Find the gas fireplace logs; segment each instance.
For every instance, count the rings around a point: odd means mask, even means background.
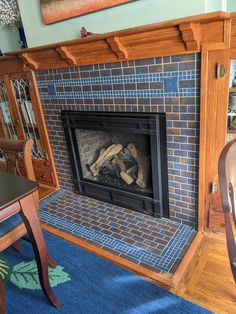
[[[129,185],[135,182],[141,188],[145,189],[147,185],[149,161],[135,146],[135,145],[131,143],[125,148],[120,144],[113,144],[106,148],[102,148],[97,159],[89,168],[92,173],[96,178],[100,173],[106,176],[109,175],[114,177],[115,176],[122,179],[127,185]]]

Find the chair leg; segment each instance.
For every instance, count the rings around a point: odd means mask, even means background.
[[[20,244],[16,242],[11,245],[15,250],[17,250],[18,252],[22,252],[23,250],[23,246]]]
[[[30,237],[34,252],[37,264],[39,277],[41,286],[43,291],[47,297],[54,307],[59,308],[61,305],[55,296],[50,286],[48,274],[48,254],[45,242],[40,224],[32,195],[29,195],[19,201],[22,210],[21,210],[20,214],[26,227],[28,233]]]
[[[234,284],[236,284],[236,266],[230,261],[231,270],[233,277],[234,281]]]
[[[51,268],[56,268],[57,267],[57,263],[49,254],[48,257],[48,263]]]
[[[5,289],[3,284],[1,280],[0,281],[0,314],[5,314]]]
[[[51,268],[55,268],[57,267],[57,263],[49,254],[48,257],[48,263]],[[31,242],[30,238],[26,235],[21,238],[26,241],[31,243]]]

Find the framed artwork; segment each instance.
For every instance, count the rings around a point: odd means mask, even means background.
[[[138,0],[40,0],[41,4],[42,15],[44,24],[50,24],[71,18],[83,15],[115,6],[136,1]]]

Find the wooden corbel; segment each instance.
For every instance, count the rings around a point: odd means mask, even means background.
[[[59,46],[61,47],[57,47],[56,50],[61,58],[65,60],[66,60],[67,64],[71,66],[73,66],[77,65],[76,58],[71,53],[66,46]]]
[[[29,67],[34,70],[34,71],[39,69],[39,64],[33,60],[31,56],[27,53],[22,53],[18,55],[19,57],[23,62],[26,68]]]
[[[116,55],[118,59],[127,59],[128,57],[128,53],[126,49],[122,43],[121,42],[119,37],[108,37],[110,38],[106,38],[106,40],[109,45],[111,49]]]
[[[191,51],[200,49],[200,28],[198,23],[193,23],[189,22],[191,23],[184,23],[179,25],[179,28],[181,32],[182,36],[182,38],[186,46],[187,50]]]

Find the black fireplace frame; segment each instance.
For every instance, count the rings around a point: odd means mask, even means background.
[[[71,164],[75,187],[77,192],[83,195],[137,211],[157,217],[162,217],[169,218],[169,204],[168,181],[167,159],[166,136],[166,122],[165,113],[125,113],[103,112],[86,112],[63,110],[61,113]],[[130,191],[126,191],[107,185],[83,178],[75,130],[78,129],[85,129],[111,131],[117,131],[125,133],[141,134],[145,134],[149,135],[150,140],[152,179],[152,184],[153,190],[152,197],[145,195],[145,193],[137,193]]]

